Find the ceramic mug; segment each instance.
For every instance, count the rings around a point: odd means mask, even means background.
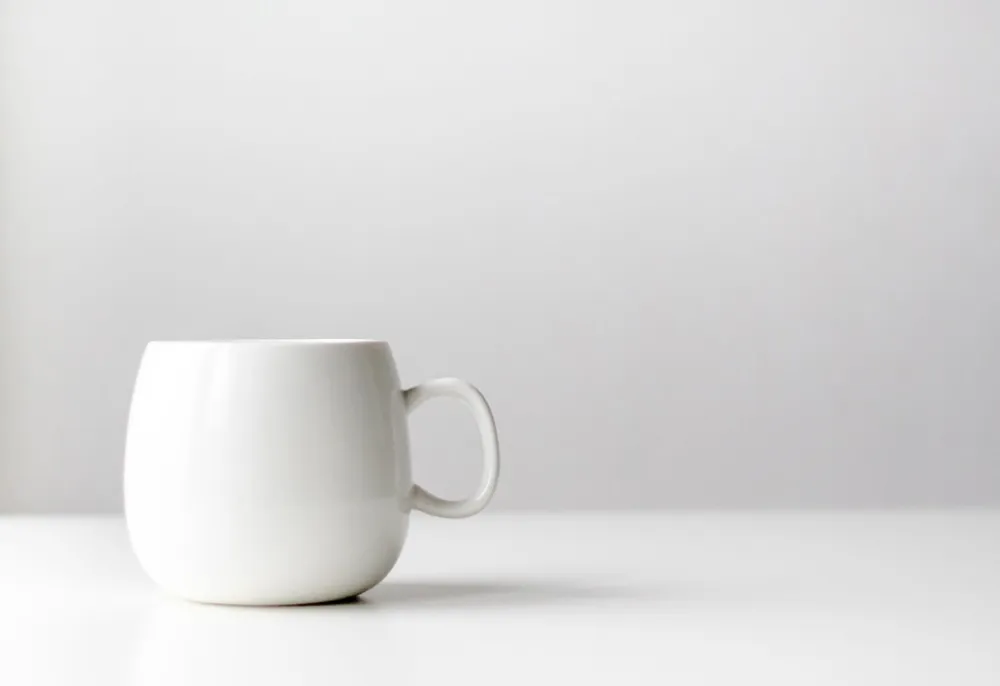
[[[389,345],[375,340],[262,340],[250,341],[152,342],[145,349],[136,381],[128,423],[124,480],[125,512],[131,543],[142,567],[155,582],[176,595],[202,602],[259,605],[315,603],[357,596],[381,581],[394,565],[402,549],[412,508],[441,517],[467,517],[484,509],[495,491],[500,466],[496,425],[486,400],[472,385],[457,379],[439,379],[402,391]],[[438,396],[458,398],[470,408],[482,436],[483,477],[476,493],[466,500],[450,501],[436,497],[412,483],[406,415],[425,400]]]

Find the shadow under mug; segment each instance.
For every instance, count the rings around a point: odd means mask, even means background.
[[[468,517],[484,509],[495,491],[499,470],[499,448],[495,423],[487,402],[476,388],[459,379],[438,379],[403,391],[388,344],[371,340],[152,341],[145,350],[136,381],[128,422],[124,479],[125,512],[132,546],[143,568],[155,582],[173,594],[196,601],[229,604],[265,605],[325,602],[355,596],[378,584],[395,564],[403,545],[412,508],[441,517]],[[428,399],[439,396],[456,397],[470,408],[481,433],[483,470],[481,482],[473,497],[455,502],[436,497],[412,482],[406,414]]]

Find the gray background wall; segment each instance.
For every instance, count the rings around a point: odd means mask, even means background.
[[[406,384],[445,374],[469,378],[488,393],[500,421],[506,462],[496,507],[815,506],[982,504],[1000,500],[1000,4],[988,2],[736,0],[675,2],[523,0],[502,3],[291,0],[271,4],[216,0],[0,0],[0,511],[117,510],[124,424],[133,375],[145,340],[159,338],[303,336],[385,338],[392,342]],[[417,477],[444,495],[458,496],[476,483],[476,436],[460,408],[441,402],[421,411],[412,425]]]

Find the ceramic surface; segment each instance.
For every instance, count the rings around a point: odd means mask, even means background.
[[[403,391],[389,346],[381,341],[354,340],[153,342],[145,350],[136,382],[127,431],[124,483],[126,517],[133,548],[142,566],[157,583],[174,594],[197,601],[232,604],[293,604],[328,601],[354,596],[374,586],[388,574],[402,550],[411,508],[444,517],[467,517],[480,511],[494,494],[499,470],[499,452],[495,424],[485,399],[474,387],[458,379],[440,379]],[[445,501],[412,484],[406,413],[436,395],[455,397],[469,406],[482,434],[483,475],[479,490],[466,501]]]

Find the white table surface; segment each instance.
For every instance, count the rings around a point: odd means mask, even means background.
[[[285,684],[693,684],[897,684],[1000,685],[1000,511],[888,513],[623,513],[484,515],[468,521],[443,521],[414,516],[407,548],[391,577],[357,603],[284,608],[242,608],[196,605],[164,596],[145,578],[130,553],[122,520],[109,517],[0,517],[0,684],[172,685]]]

